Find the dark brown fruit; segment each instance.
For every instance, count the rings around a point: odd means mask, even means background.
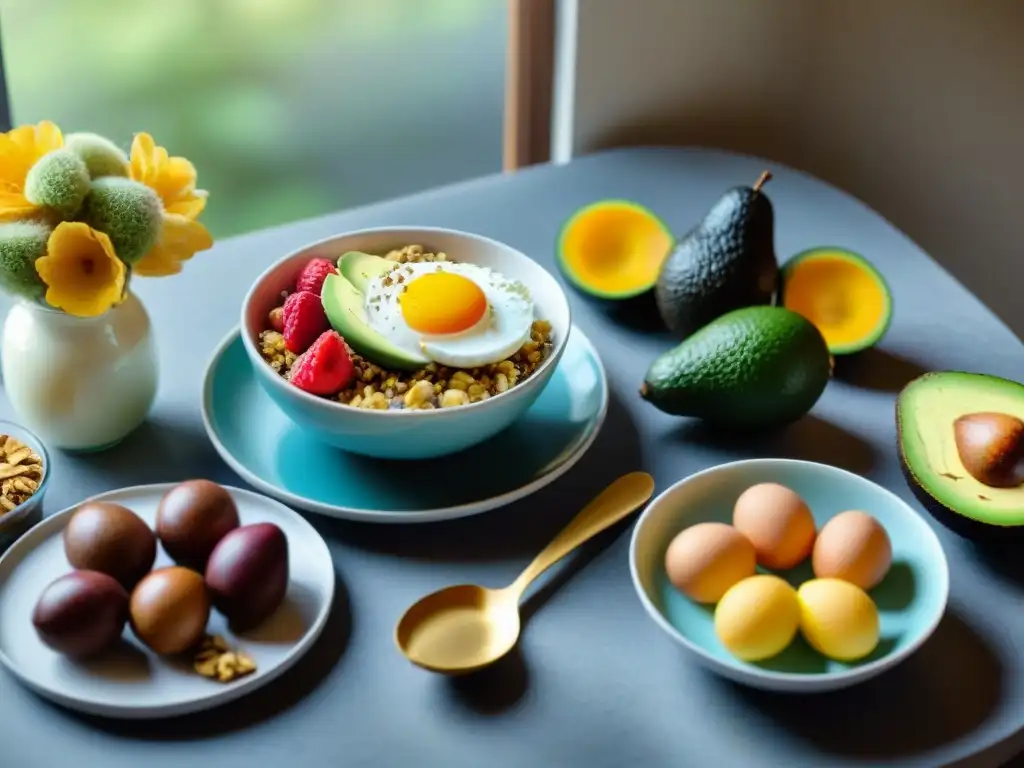
[[[156,556],[156,537],[147,524],[135,513],[123,506],[107,502],[89,502],[80,506],[72,515],[63,531],[64,550],[69,563],[76,569],[97,571],[110,575],[130,591],[152,567]]]
[[[238,527],[240,523],[236,506],[229,492],[220,485],[206,479],[197,479],[184,482],[174,487],[163,497],[158,508],[156,522],[156,532],[165,550],[172,559],[179,563],[202,571],[213,549],[228,532]]]
[[[1024,481],[1024,421],[1006,414],[987,412],[979,412],[958,417],[954,423],[954,432],[957,449],[965,470],[981,483],[994,488],[1007,488],[1020,486]]]
[[[178,654],[195,645],[204,636],[211,608],[209,596],[201,574],[179,565],[154,570],[137,585],[130,598],[130,619],[132,630],[143,643],[158,654]]]
[[[115,645],[121,636],[129,613],[129,595],[122,585],[109,575],[96,571],[78,570],[58,578],[43,591],[33,611],[32,622],[40,639],[53,650],[74,658],[82,658],[95,655]]]
[[[272,523],[259,523],[241,527],[227,534],[216,547],[209,560],[205,576],[215,606],[229,621],[232,628],[239,631],[253,628],[271,615],[283,601],[288,586],[289,566],[287,539],[279,527]]]

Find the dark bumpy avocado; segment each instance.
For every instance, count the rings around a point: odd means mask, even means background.
[[[901,465],[906,481],[918,500],[940,523],[966,538],[995,542],[1024,535],[1024,384],[994,376],[965,372],[931,372],[914,379],[899,393],[896,403],[897,440]]]
[[[726,192],[697,226],[679,240],[663,264],[656,284],[655,295],[659,312],[667,327],[680,338],[684,339],[714,319],[730,311],[744,307],[772,304],[780,274],[774,248],[774,217],[772,205],[761,188],[772,176],[766,171],[753,187],[736,187]]]
[[[831,371],[831,359],[822,335],[814,325],[800,315],[782,307],[756,306],[733,311],[714,320],[677,346],[658,357],[649,368],[641,392],[642,397],[660,410],[673,415],[697,417],[715,425],[737,430],[752,430],[779,427],[798,419],[812,408],[826,387]]]

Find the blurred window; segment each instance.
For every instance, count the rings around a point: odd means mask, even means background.
[[[200,185],[212,194],[202,221],[219,237],[270,226],[500,170],[506,25],[506,0],[0,0],[0,31],[8,97],[14,125],[51,119],[65,131],[98,131],[127,147],[135,131],[147,131],[173,154],[185,155],[198,166]]]

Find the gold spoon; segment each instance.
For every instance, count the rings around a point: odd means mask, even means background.
[[[530,584],[553,564],[596,535],[624,518],[648,501],[654,490],[654,479],[645,472],[635,472],[620,477],[590,502],[534,560],[511,585],[499,590],[470,584],[450,586],[426,596],[411,606],[395,626],[395,641],[400,651],[413,663],[428,670],[448,674],[466,673],[478,670],[498,660],[513,648],[520,634],[519,600]]]

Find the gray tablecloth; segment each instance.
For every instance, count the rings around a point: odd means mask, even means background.
[[[509,581],[595,490],[617,473],[640,468],[653,472],[660,490],[689,473],[723,461],[756,456],[797,457],[832,463],[867,476],[911,500],[894,460],[893,392],[922,369],[968,369],[1024,379],[1024,350],[1005,326],[910,241],[862,204],[812,178],[754,159],[697,150],[636,149],[590,156],[563,167],[543,167],[479,180],[222,242],[194,259],[177,278],[135,282],[155,324],[163,369],[159,397],[149,422],[117,448],[95,456],[56,456],[46,510],[52,513],[90,494],[122,486],[203,476],[242,486],[214,453],[200,424],[199,403],[202,370],[214,346],[236,323],[240,301],[254,276],[286,252],[316,238],[363,226],[418,224],[468,229],[507,241],[551,268],[557,230],[574,208],[600,197],[627,197],[646,203],[681,233],[728,187],[753,182],[764,167],[771,167],[780,259],[811,245],[834,242],[862,252],[883,270],[895,294],[895,321],[885,342],[834,380],[812,414],[778,436],[735,444],[657,412],[640,401],[636,390],[648,361],[671,343],[660,333],[626,327],[571,292],[576,323],[594,340],[608,370],[613,396],[609,418],[594,448],[572,472],[531,499],[477,518],[428,526],[378,527],[312,518],[332,548],[341,587],[334,615],[320,643],[285,678],[222,710],[162,723],[118,723],[68,714],[42,701],[0,672],[0,766],[7,768],[127,768],[177,766],[362,766],[664,768],[687,766],[762,766],[945,765],[976,755],[971,765],[996,765],[1023,746],[1024,702],[1024,566],[983,560],[969,545],[940,530],[951,566],[951,599],[947,615],[932,639],[900,668],[852,691],[807,699],[772,695],[739,688],[697,668],[646,616],[634,595],[627,568],[627,525],[549,576],[531,601],[521,649],[506,664],[456,684],[410,666],[392,646],[392,626],[407,605],[427,591],[461,580],[498,585]]]

